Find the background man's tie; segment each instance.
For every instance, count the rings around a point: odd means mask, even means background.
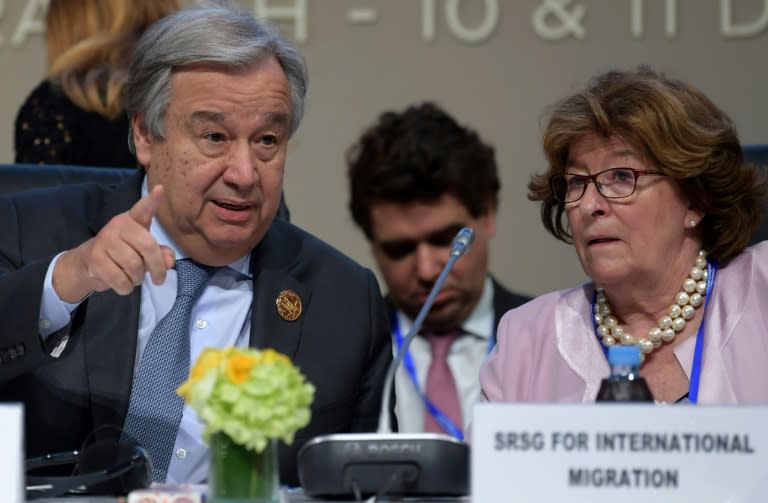
[[[128,412],[124,427],[125,434],[131,437],[149,452],[153,466],[153,481],[160,482],[165,481],[184,405],[183,398],[176,394],[176,390],[188,376],[190,363],[190,346],[189,339],[192,308],[217,268],[201,265],[188,258],[176,261],[178,283],[176,299],[170,311],[156,326],[149,338],[133,381]]]
[[[428,371],[426,383],[426,394],[430,401],[460,429],[463,429],[461,408],[456,383],[447,361],[447,356],[450,348],[454,341],[462,334],[459,330],[442,334],[425,334],[432,348],[432,360]],[[445,431],[429,412],[425,410],[424,432],[446,433]]]

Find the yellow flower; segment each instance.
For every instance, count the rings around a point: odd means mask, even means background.
[[[255,451],[262,451],[270,438],[277,438],[291,444],[295,432],[308,424],[311,416],[310,408],[314,395],[314,389],[288,357],[271,349],[235,348],[229,347],[222,349],[207,348],[203,351],[190,371],[190,377],[177,391],[197,414],[204,425],[203,436],[207,439],[213,433],[222,432],[238,444]]]
[[[243,354],[233,354],[226,362],[226,374],[230,381],[238,385],[243,384],[247,379],[253,366],[259,363],[260,358],[258,356]]]

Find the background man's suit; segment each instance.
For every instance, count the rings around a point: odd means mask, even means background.
[[[27,456],[80,448],[85,437],[99,424],[123,425],[132,383],[140,303],[140,287],[124,298],[111,291],[93,294],[77,308],[68,327],[53,336],[45,349],[40,341],[38,323],[42,284],[51,259],[59,252],[69,249],[93,237],[112,217],[127,210],[139,199],[142,171],[111,191],[95,184],[43,190],[0,199],[0,357],[0,401],[21,401],[25,403]],[[384,305],[374,275],[322,242],[285,221],[275,220],[265,238],[252,252],[251,269],[254,278],[250,346],[271,347],[288,355],[316,387],[311,424],[298,432],[293,446],[281,449],[281,478],[284,483],[297,484],[295,456],[299,446],[314,435],[343,431],[371,431],[377,426],[383,377],[391,358],[391,346]],[[285,321],[276,313],[275,300],[282,290],[293,290],[302,298],[303,314],[294,322]],[[49,355],[50,346],[65,335],[70,335],[65,351],[57,360]]]
[[[502,316],[508,311],[529,301],[529,297],[519,295],[510,291],[500,284],[496,279],[492,278],[493,288],[494,331],[492,335],[495,346],[496,334],[496,330]]]
[[[472,406],[479,401],[480,391],[478,376],[480,365],[487,354],[488,349],[495,344],[495,331],[502,316],[508,311],[527,302],[529,298],[513,293],[492,278],[490,282],[486,281],[486,285],[492,285],[492,296],[489,300],[488,309],[492,310],[492,324],[484,334],[485,338],[479,339],[478,334],[466,336],[462,345],[454,345],[453,354],[461,356],[454,357],[452,370],[458,389],[460,405],[464,413],[464,425],[456,425],[461,428],[467,428],[471,416]],[[419,392],[425,391],[425,379],[418,377],[420,391],[415,388],[412,376],[403,364],[398,370],[394,388],[397,397],[396,416],[401,432],[417,432],[423,430],[424,419],[428,412]],[[430,351],[427,343],[418,346],[418,341],[414,339],[410,351],[416,375],[425,377],[429,366],[425,361],[425,350]],[[386,296],[389,316],[396,316],[395,307],[389,296]],[[398,327],[403,338],[407,335],[406,327]],[[466,340],[472,341],[471,348],[466,344]],[[476,344],[482,347],[476,350]],[[468,323],[468,318],[461,323]]]

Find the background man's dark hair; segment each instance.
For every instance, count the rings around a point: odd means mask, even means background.
[[[370,206],[377,201],[406,202],[412,201],[431,202],[447,192],[454,195],[467,209],[473,217],[481,216],[489,210],[489,202],[496,208],[500,182],[493,148],[482,141],[474,131],[459,124],[449,115],[432,102],[407,107],[402,113],[389,111],[381,114],[377,123],[368,128],[347,153],[348,172],[351,196],[349,206],[354,220],[368,238],[372,237]]]

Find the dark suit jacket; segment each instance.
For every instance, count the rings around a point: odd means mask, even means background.
[[[52,358],[40,340],[38,326],[40,298],[46,270],[56,253],[72,248],[95,235],[113,216],[130,208],[140,196],[141,172],[112,190],[91,183],[22,193],[0,201],[0,401],[20,401],[25,404],[26,450],[28,456],[80,448],[84,439],[97,425],[124,423],[133,375],[140,302],[140,287],[124,298],[111,291],[91,295],[73,314],[71,325],[51,337],[58,338],[67,330],[71,338],[60,358]],[[254,280],[250,344],[255,347],[271,347],[290,356],[316,388],[310,425],[298,432],[293,446],[280,448],[281,478],[284,483],[298,486],[296,456],[299,446],[315,435],[339,432],[374,431],[377,426],[384,374],[391,359],[391,346],[384,304],[374,275],[329,246],[287,222],[276,220],[261,243],[253,250],[251,268]],[[298,292],[303,304],[303,315],[293,323],[283,320],[275,309],[275,299],[285,288]]]
[[[494,330],[491,336],[494,346],[496,342],[496,330],[502,316],[509,310],[525,303],[531,299],[517,294],[508,290],[499,283],[495,278],[491,277],[493,286],[493,301]],[[388,294],[385,298],[387,305],[387,311],[390,327],[392,327],[392,317],[397,315],[395,313],[396,308],[392,302],[391,298]],[[396,403],[396,391],[394,385],[390,397],[391,403]],[[393,409],[390,415],[390,420],[392,424],[397,424],[397,418]]]

